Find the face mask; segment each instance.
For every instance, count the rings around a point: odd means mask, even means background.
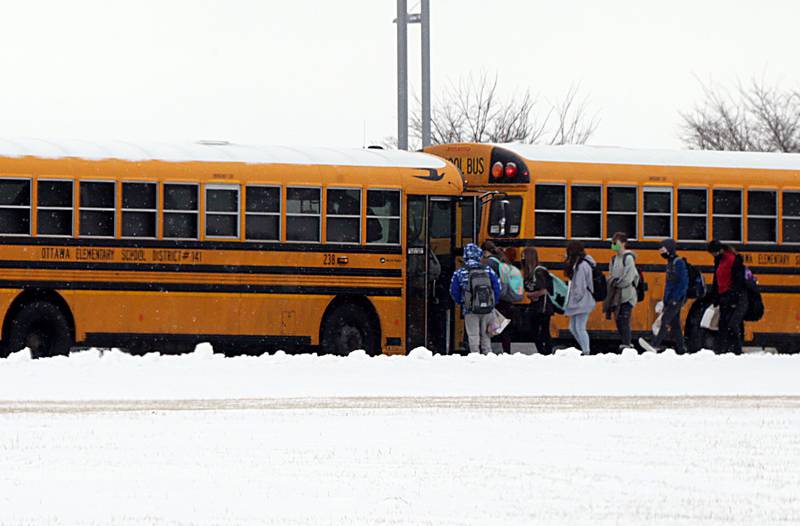
[[[666,260],[669,259],[670,255],[669,253],[660,253],[661,257]]]
[[[622,245],[618,243],[614,243],[611,245],[611,249],[614,251],[620,251],[622,247]]]

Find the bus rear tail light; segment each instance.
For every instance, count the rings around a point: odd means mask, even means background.
[[[497,180],[502,178],[504,173],[504,168],[502,163],[498,161],[493,164],[492,169],[492,176],[494,180]]]
[[[505,177],[508,179],[513,179],[517,174],[517,167],[515,163],[514,162],[510,162],[505,165]]]

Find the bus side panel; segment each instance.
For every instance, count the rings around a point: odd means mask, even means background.
[[[76,326],[76,340],[80,342],[85,340],[88,334],[239,334],[238,294],[210,294],[183,292],[78,291],[61,291],[62,296],[66,299],[73,313]]]
[[[385,354],[404,354],[406,349],[404,340],[405,330],[405,300],[401,297],[370,297],[369,299],[375,308],[381,323],[381,333],[382,337],[381,346]]]
[[[185,335],[204,334],[210,335],[283,336],[308,338],[312,345],[319,345],[319,323],[334,296],[326,295],[306,295],[222,294],[142,292],[61,291],[75,316],[77,341],[84,341],[88,334],[149,334]],[[402,298],[384,297],[369,298],[376,310],[381,323],[382,344],[386,352],[392,354],[403,352],[402,337],[404,326]],[[9,293],[0,297],[7,308],[16,293]],[[387,345],[388,340],[397,345]]]
[[[2,330],[2,320],[4,320],[13,301],[18,295],[21,291],[17,289],[0,289],[0,313],[2,313],[2,318],[0,321],[0,333]],[[0,339],[4,339],[8,336],[5,334],[0,334]]]

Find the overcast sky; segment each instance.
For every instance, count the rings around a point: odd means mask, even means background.
[[[0,136],[174,140],[222,139],[261,144],[360,146],[396,133],[395,0],[192,1],[191,0],[0,1]],[[679,147],[679,110],[690,108],[701,93],[700,81],[727,83],[758,76],[788,87],[800,86],[799,0],[764,0],[757,2],[702,0],[642,1],[432,0],[432,70],[434,98],[441,86],[471,73],[498,73],[503,92],[512,93],[527,89],[547,100],[557,100],[572,83],[579,83],[601,123],[591,143],[644,147]],[[411,88],[419,88],[419,27],[410,26]]]

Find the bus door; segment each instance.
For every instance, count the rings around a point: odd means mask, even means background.
[[[456,244],[454,252],[455,268],[459,268],[463,263],[463,248],[469,243],[476,243],[478,238],[478,231],[480,227],[480,197],[467,195],[461,197],[456,213]],[[454,310],[452,318],[452,342],[451,351],[465,349],[465,334],[464,321],[459,307],[453,305]]]
[[[428,268],[428,348],[437,353],[448,354],[452,351],[453,336],[454,306],[449,294],[450,280],[456,268],[457,247],[458,243],[456,223],[457,199],[449,198],[431,197],[429,203],[429,240],[430,254]]]
[[[456,199],[443,197],[407,196],[407,228],[406,251],[407,285],[406,308],[407,315],[406,336],[408,350],[423,345],[436,353],[447,353],[451,350],[453,309],[449,294],[450,279],[455,268],[456,224]]]

